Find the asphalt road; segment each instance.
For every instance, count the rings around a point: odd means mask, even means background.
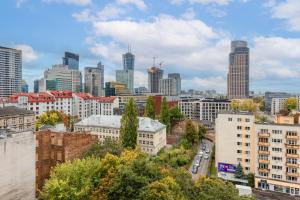
[[[211,157],[212,152],[213,144],[211,141],[207,140],[203,140],[203,142],[210,151],[209,154],[209,159],[204,159],[204,157],[202,157],[200,164],[199,168],[198,166],[198,170],[197,174],[193,174],[192,171],[192,167],[194,163],[196,156],[195,157],[191,166],[189,170],[189,171],[192,175],[193,180],[197,180],[200,176],[206,176],[208,171],[209,164]],[[202,148],[202,143],[199,145],[198,152],[203,151]]]

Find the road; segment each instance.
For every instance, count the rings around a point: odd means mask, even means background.
[[[204,139],[202,143],[199,145],[198,152],[202,151],[202,144],[203,142],[210,151],[209,155],[209,159],[207,159],[207,160],[202,157],[198,170],[197,174],[193,174],[192,171],[192,167],[196,157],[196,155],[191,166],[189,170],[192,175],[193,180],[197,180],[200,176],[206,176],[208,171],[209,164],[211,157],[212,152],[213,144],[211,141],[207,140]]]

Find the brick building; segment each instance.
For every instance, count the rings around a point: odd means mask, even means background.
[[[52,167],[56,166],[56,164],[62,163],[66,161],[73,160],[81,157],[83,153],[84,153],[97,141],[97,137],[90,134],[83,134],[63,132],[52,132],[49,130],[44,130],[42,131],[36,132],[36,188],[37,192],[41,190],[45,182],[45,180],[49,178],[50,172]]]

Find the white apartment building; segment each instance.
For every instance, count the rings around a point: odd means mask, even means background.
[[[280,113],[280,111],[284,109],[284,102],[289,98],[274,98],[272,99],[271,108],[271,113],[272,115],[276,115],[276,114]],[[298,104],[298,110],[300,107],[300,96],[296,96],[296,97]]]
[[[70,91],[47,91],[49,92],[33,93],[21,93],[10,96],[3,104],[3,107],[10,106],[15,106],[19,108],[22,108],[33,111],[37,118],[41,113],[53,110],[61,111],[68,115],[77,116],[81,119],[88,117],[94,114],[113,115],[115,109],[119,108],[119,99],[115,97],[94,97],[89,94],[85,93],[73,93]]]
[[[177,84],[176,79],[171,78],[168,78],[164,79],[160,79],[159,82],[159,93],[161,93],[166,96],[174,96],[178,95],[177,90]]]
[[[178,102],[178,105],[181,110],[181,111],[187,118],[195,120],[202,120],[209,121],[214,123],[219,111],[230,110],[230,101],[228,100],[222,100],[210,98],[198,99],[200,98],[191,98],[193,99],[187,98],[189,99],[182,99],[182,100]]]
[[[255,174],[255,188],[291,194],[292,195],[300,195],[300,185],[299,172],[300,174],[299,161],[300,131],[299,116],[276,116],[274,122],[262,123],[253,121],[256,119],[251,113],[231,112],[223,112],[218,115],[216,122],[216,166],[218,169],[218,176],[222,178],[231,180],[234,179],[234,174],[237,164],[241,163],[245,173],[251,172]]]
[[[143,117],[139,117],[138,137],[137,141],[140,146],[142,151],[153,155],[157,155],[158,151],[166,146],[166,126],[162,124],[156,120],[153,120],[149,118]],[[97,115],[93,115],[75,124],[74,127],[75,131],[81,132],[85,131],[98,136],[99,140],[103,140],[106,138],[119,139],[119,136],[122,116],[110,115],[112,116]]]
[[[215,151],[216,159],[216,166],[218,170],[218,176],[230,180],[234,180],[234,174],[236,166],[240,163],[243,168],[245,173],[254,172],[254,167],[255,159],[254,155],[255,143],[255,132],[253,126],[255,118],[253,114],[248,112],[221,111],[223,112],[219,112],[218,116],[216,120],[216,129],[215,142],[216,147]]]

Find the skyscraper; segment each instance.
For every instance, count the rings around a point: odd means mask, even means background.
[[[39,84],[40,80],[36,79],[38,80],[34,80],[34,93],[38,93],[39,91]]]
[[[25,80],[22,80],[21,91],[21,92],[26,93],[28,93],[29,87]]]
[[[148,88],[150,93],[159,93],[159,83],[160,79],[164,78],[163,77],[163,70],[154,66],[149,69],[148,70]]]
[[[176,96],[178,95],[177,90],[177,83],[176,79],[172,78],[167,78],[165,79],[160,79],[159,82],[159,93],[162,93],[163,95],[170,96]]]
[[[22,77],[22,52],[23,51],[10,48],[2,47],[0,45],[0,97],[6,97],[21,91]]]
[[[134,70],[135,57],[130,51],[124,54],[123,55],[123,66],[125,70]]]
[[[103,66],[100,61],[97,66],[98,67],[86,67],[85,70],[85,92],[92,94],[94,96],[104,96],[104,74],[104,66]]]
[[[80,55],[69,52],[65,52],[65,57],[61,58],[63,59],[63,65],[67,65],[69,68],[70,69],[75,70],[79,70],[79,56]]]
[[[237,99],[248,98],[249,96],[249,49],[247,46],[247,42],[245,41],[241,41],[237,40],[239,41],[232,41],[231,44],[231,52],[229,55],[229,71],[227,77],[227,94],[229,99]]]
[[[172,74],[168,74],[168,78],[173,79],[177,80],[176,81],[176,95],[180,95],[181,93],[181,77],[179,73],[170,73]]]

